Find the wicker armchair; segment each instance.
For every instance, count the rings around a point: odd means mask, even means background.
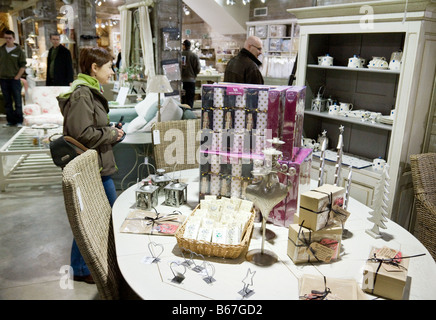
[[[156,169],[166,168],[167,173],[176,170],[181,170],[199,168],[199,164],[197,158],[197,154],[200,144],[199,134],[200,130],[200,119],[196,119],[194,120],[180,120],[174,121],[156,122],[154,125],[153,130],[159,130],[159,136],[160,142],[158,145],[154,140],[153,151],[156,167]]]
[[[97,151],[90,149],[70,162],[63,170],[63,191],[66,210],[75,240],[96,284],[101,299],[109,300],[118,299],[136,299],[137,297],[123,279],[117,263],[114,240],[111,215],[112,211],[103,187],[99,170]]]
[[[436,153],[427,153],[425,154],[410,155],[415,199],[416,216],[415,231],[416,236],[429,251],[436,261]]]

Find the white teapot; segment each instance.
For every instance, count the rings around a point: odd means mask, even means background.
[[[328,54],[324,55],[326,56],[318,56],[318,64],[324,66],[332,66],[333,64],[333,57],[332,57]]]
[[[363,68],[365,61],[365,60],[361,58],[357,55],[354,55],[354,56],[348,59],[348,67],[351,68]]]

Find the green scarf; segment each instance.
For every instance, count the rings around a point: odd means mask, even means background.
[[[67,92],[60,94],[60,97],[63,98],[68,99],[72,92],[80,85],[84,85],[96,90],[100,93],[100,84],[98,80],[93,77],[90,76],[82,73],[79,73],[76,80],[74,80],[70,87],[70,88]]]

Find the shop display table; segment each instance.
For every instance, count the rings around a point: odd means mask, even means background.
[[[425,253],[425,255],[411,259],[408,271],[408,280],[403,299],[436,299],[436,264],[426,248],[410,233],[392,221],[386,222],[387,229],[383,231],[383,239],[374,239],[364,231],[374,225],[367,220],[370,209],[354,199],[350,199],[348,209],[351,214],[345,225],[348,236],[342,239],[341,259],[328,264],[310,263],[295,265],[287,254],[288,228],[267,224],[267,228],[275,232],[277,237],[265,243],[265,248],[277,254],[278,262],[268,267],[261,267],[246,261],[244,251],[238,259],[226,259],[214,257],[204,257],[215,269],[214,282],[208,283],[202,279],[206,276],[192,270],[192,267],[186,269],[185,278],[180,284],[171,282],[174,276],[170,266],[172,262],[181,262],[185,260],[179,248],[175,237],[124,233],[119,231],[130,209],[135,207],[135,195],[136,185],[129,188],[120,195],[113,206],[113,225],[118,263],[123,276],[134,291],[144,299],[157,299],[170,300],[174,299],[189,300],[208,299],[239,300],[243,297],[238,293],[243,287],[248,271],[255,272],[250,289],[255,291],[247,300],[298,300],[298,280],[303,274],[322,275],[328,277],[346,279],[355,279],[360,287],[363,280],[363,268],[369,255],[372,246],[379,247],[387,246],[402,251],[405,256]],[[173,175],[189,185],[187,204],[177,208],[162,205],[164,200],[161,196],[156,209],[159,213],[171,213],[176,210],[189,215],[198,203],[199,187],[199,169],[183,170]],[[158,251],[156,245],[163,245],[163,251],[157,263],[148,263],[146,259],[152,256],[149,247],[150,242],[153,250]],[[261,237],[254,231],[249,250],[261,248]],[[199,266],[204,261],[200,256],[193,259]],[[255,231],[260,227],[260,223],[255,223]],[[369,300],[377,297],[367,294]],[[311,182],[315,188],[315,181]]]
[[[42,142],[44,136],[47,137],[55,133],[62,133],[62,126],[52,125],[50,126],[42,126],[24,127],[18,131],[15,135],[0,148],[0,190],[5,192],[7,184],[16,183],[35,183],[60,182],[62,177],[62,170],[53,163],[48,145]]]

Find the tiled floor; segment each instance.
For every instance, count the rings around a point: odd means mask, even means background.
[[[7,186],[6,192],[0,192],[0,300],[44,300],[48,299],[63,300],[73,299],[90,300],[98,299],[98,294],[96,286],[81,282],[67,281],[66,271],[69,267],[71,243],[73,238],[66,214],[63,199],[61,180],[58,184],[46,185],[11,185]],[[4,128],[5,118],[0,116],[0,147],[20,129],[17,128]]]

